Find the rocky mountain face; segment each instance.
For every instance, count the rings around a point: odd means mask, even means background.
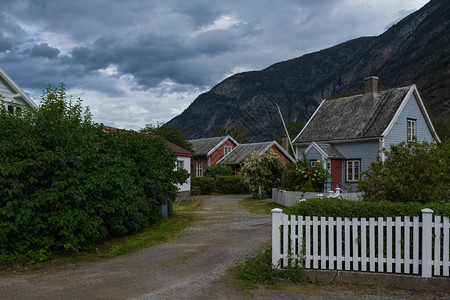
[[[266,141],[282,134],[283,128],[275,103],[279,105],[286,122],[306,122],[323,99],[359,93],[363,90],[364,84],[363,80],[366,76],[373,75],[380,77],[380,89],[416,84],[428,110],[432,117],[442,115],[450,117],[450,0],[432,0],[421,9],[403,19],[380,36],[358,38],[327,49],[275,64],[263,70],[236,74],[224,80],[209,91],[201,95],[180,115],[166,123],[183,131],[189,139],[215,136],[215,128],[220,125],[232,125],[241,124],[246,128],[251,129],[250,141]]]

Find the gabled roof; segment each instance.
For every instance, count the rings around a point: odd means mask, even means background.
[[[222,164],[233,165],[237,165],[243,163],[248,156],[254,151],[258,152],[259,155],[263,155],[265,153],[274,146],[284,154],[287,158],[293,162],[295,161],[275,140],[271,142],[252,143],[246,144],[240,144],[218,162],[218,163]]]
[[[223,137],[201,138],[203,139],[188,140],[188,142],[192,144],[192,148],[194,151],[194,155],[197,156],[208,156],[210,155],[228,140],[232,141],[235,145],[239,145],[240,144],[236,141],[230,136],[221,136]]]
[[[169,141],[165,140],[166,143],[169,148],[170,149],[178,156],[193,156],[193,153]]]
[[[362,108],[363,94],[347,97],[329,100],[324,100],[294,141],[296,144],[325,141],[329,142],[334,141],[343,140],[364,139],[381,137],[393,119],[402,103],[411,90],[416,89],[415,85],[411,86],[386,90],[378,92],[379,98],[373,109],[366,109]]]
[[[305,149],[305,153],[307,153],[311,148],[315,148],[320,154],[326,158],[342,159],[345,158],[335,147],[330,144],[318,144],[314,142],[313,142]]]
[[[0,68],[0,79],[3,83],[9,90],[13,91],[13,93],[5,95],[2,96],[6,99],[3,99],[3,100],[10,103],[18,103],[30,108],[34,108],[34,109],[38,108],[38,107],[30,97],[14,82],[2,68]]]

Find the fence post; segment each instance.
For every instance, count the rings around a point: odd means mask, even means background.
[[[422,277],[428,278],[432,278],[432,218],[433,210],[426,208],[421,210],[422,214]]]
[[[272,214],[272,267],[276,267],[278,264],[279,260],[281,257],[281,238],[280,227],[281,223],[282,213],[283,210],[279,208],[276,208],[271,210]]]

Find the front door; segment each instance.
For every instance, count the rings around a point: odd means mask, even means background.
[[[335,191],[337,186],[338,187],[339,187],[341,183],[342,177],[341,179],[342,173],[342,160],[340,159],[332,159],[331,162],[331,174],[332,180],[331,178],[332,184],[332,190]]]

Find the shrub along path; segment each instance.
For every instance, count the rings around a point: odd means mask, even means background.
[[[0,276],[0,299],[92,299],[96,298],[115,299],[135,298],[142,299],[162,299],[185,298],[200,299],[223,298],[241,298],[240,294],[224,281],[218,280],[228,267],[260,248],[268,241],[271,230],[271,216],[242,211],[238,202],[244,195],[208,196],[202,211],[194,212],[200,219],[193,227],[188,227],[180,238],[129,255],[91,263],[82,263],[63,267],[33,271],[31,273]]]

